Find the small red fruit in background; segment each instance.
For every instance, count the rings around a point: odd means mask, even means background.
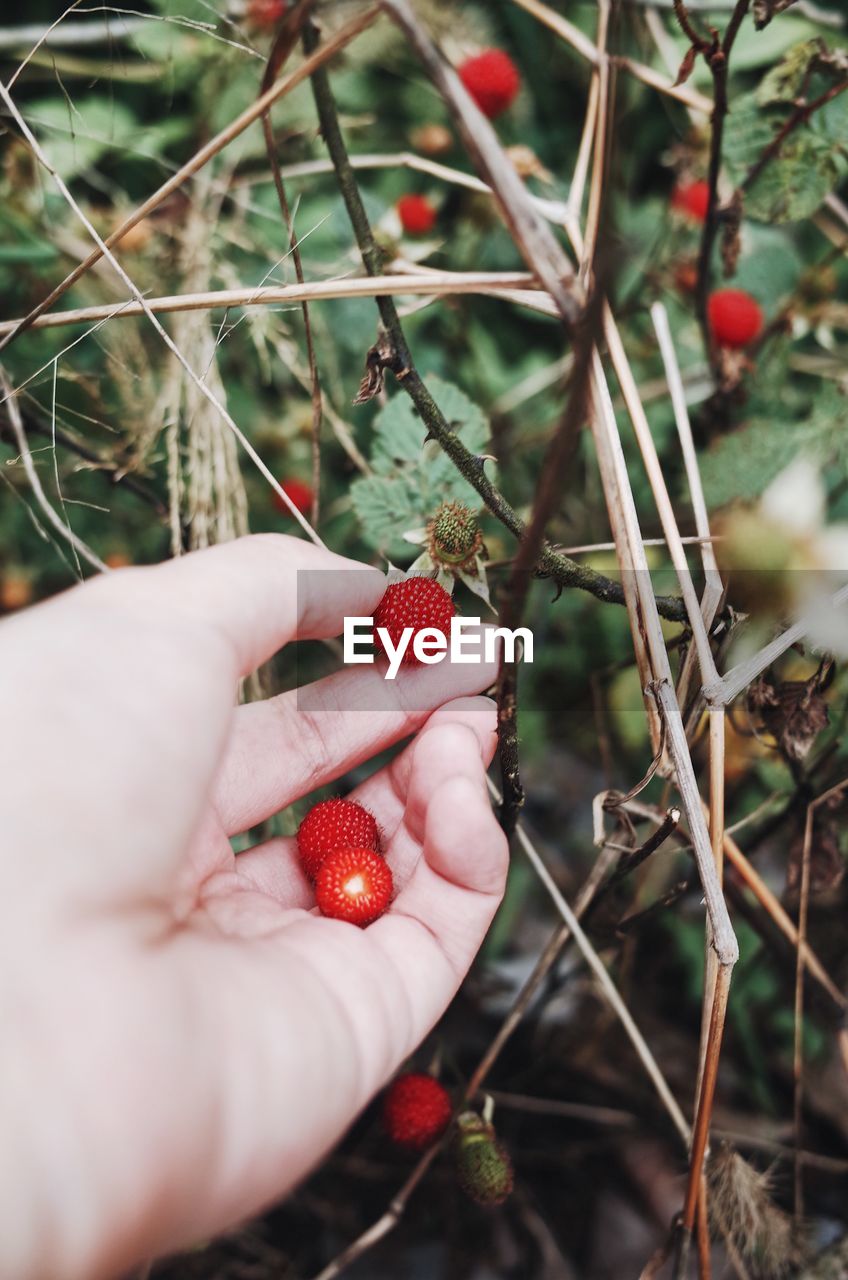
[[[320,911],[325,916],[364,927],[383,914],[391,901],[393,886],[392,874],[383,857],[372,849],[349,847],[335,850],[325,857],[318,873],[316,883],[316,900]]]
[[[709,185],[704,179],[689,183],[679,184],[672,193],[671,202],[672,208],[697,222],[705,222],[709,203]]]
[[[309,484],[297,478],[292,478],[281,482],[281,487],[296,508],[301,514],[306,515],[310,512],[313,500],[313,490]],[[291,518],[291,512],[276,490],[273,495],[274,506],[283,514]]]
[[[675,266],[673,274],[674,282],[679,291],[685,294],[694,294],[697,288],[698,270],[696,261],[682,261]]]
[[[24,608],[32,603],[34,595],[33,586],[29,578],[23,574],[12,571],[0,577],[0,611],[13,611]]]
[[[403,230],[407,234],[416,236],[426,234],[432,230],[435,225],[437,216],[436,210],[428,199],[424,196],[416,194],[408,194],[399,198],[396,207]]]
[[[297,835],[298,850],[305,874],[314,881],[327,855],[342,847],[368,848],[378,852],[380,843],[378,827],[372,814],[356,802],[339,798],[333,798],[316,804],[301,822]]]
[[[107,554],[104,558],[104,563],[111,569],[116,570],[122,568],[131,566],[133,562],[128,554],[122,551],[114,551]]]
[[[458,69],[463,84],[484,115],[492,120],[508,109],[519,92],[521,85],[520,75],[510,56],[502,49],[490,48],[466,60]]]
[[[383,1103],[383,1123],[388,1136],[397,1145],[411,1151],[421,1151],[433,1144],[445,1131],[450,1121],[452,1110],[450,1096],[444,1086],[430,1074],[408,1073],[398,1077],[388,1088]]]
[[[728,288],[715,291],[708,300],[707,309],[709,329],[716,343],[720,346],[737,349],[747,346],[761,333],[763,326],[763,314],[758,304],[749,294],[742,290]]]
[[[287,9],[287,0],[249,0],[247,8],[247,20],[257,27],[268,29],[275,27]]]
[[[380,637],[376,633],[376,628],[385,628],[393,646],[397,647],[406,628],[413,628],[413,633],[402,660],[402,665],[420,665],[413,651],[415,636],[424,629],[434,629],[449,638],[451,619],[455,616],[456,610],[450,595],[435,579],[424,577],[412,577],[392,584],[388,587],[374,614],[375,642],[379,648],[383,648]]]

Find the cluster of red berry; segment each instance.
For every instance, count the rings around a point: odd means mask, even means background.
[[[374,816],[355,801],[333,798],[322,802],[313,807],[300,825],[297,835],[297,845],[304,872],[315,885],[316,904],[323,915],[364,927],[384,913],[391,900],[393,889],[392,873],[380,851],[380,834]]]
[[[521,77],[513,61],[505,51],[497,48],[489,48],[465,60],[458,68],[460,80],[482,113],[491,120],[497,117],[510,107],[521,88]],[[438,216],[437,209],[426,196],[418,194],[405,194],[397,201],[396,209],[404,234],[411,236],[421,236],[429,234],[435,226]]]

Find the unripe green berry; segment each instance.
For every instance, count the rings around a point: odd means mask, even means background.
[[[490,1207],[502,1204],[512,1192],[514,1180],[512,1162],[505,1148],[497,1141],[494,1128],[475,1114],[469,1112],[460,1116],[457,1123],[457,1132],[453,1144],[453,1154],[459,1180],[464,1191],[481,1206]]]
[[[472,563],[482,547],[482,535],[474,513],[467,507],[455,500],[442,504],[428,526],[428,541],[430,553],[433,560],[452,567],[463,567]]]

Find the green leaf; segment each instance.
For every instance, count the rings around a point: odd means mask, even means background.
[[[760,104],[765,105],[775,102],[794,102],[801,92],[811,63],[821,53],[822,43],[818,38],[801,42],[791,48],[777,64],[765,76],[755,92],[757,100]]]
[[[395,559],[408,559],[413,548],[403,540],[404,532],[426,524],[442,501],[456,499],[475,509],[480,505],[479,496],[435,442],[425,443],[426,429],[410,398],[397,392],[375,418],[371,454],[372,476],[355,481],[351,487],[352,502],[368,544]],[[472,453],[485,453],[489,435],[488,423],[482,412],[459,388],[436,377],[429,377],[427,381],[430,391],[453,430]]]
[[[781,471],[802,454],[819,463],[842,461],[848,456],[848,399],[832,387],[826,387],[815,400],[806,418],[795,424],[773,418],[755,418],[738,430],[722,438],[701,460],[701,472],[708,505],[721,506],[735,499],[752,500],[760,496]]]
[[[801,125],[789,135],[776,156],[771,159],[746,191],[744,209],[746,216],[765,222],[778,223],[798,221],[814,213],[848,170],[845,154],[813,127],[814,116],[810,126]],[[790,103],[762,105],[755,91],[736,100],[727,120],[723,157],[731,178],[738,186],[763,154],[794,109]]]
[[[52,163],[63,178],[67,179],[91,167],[111,148],[129,148],[138,123],[132,111],[112,98],[91,95],[73,100],[55,98],[38,100],[29,104],[26,115]]]

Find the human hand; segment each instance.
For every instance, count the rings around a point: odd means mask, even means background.
[[[386,585],[382,575],[294,539],[268,535],[245,539],[153,568],[122,570],[20,615],[0,626],[0,689],[6,729],[0,742],[4,885],[0,908],[0,982],[5,1046],[0,1065],[1,1199],[0,1274],[18,1279],[92,1280],[224,1229],[287,1191],[315,1164],[441,1015],[467,970],[502,898],[507,847],[489,806],[484,775],[495,745],[493,704],[472,696],[495,678],[487,665],[406,670],[390,688],[373,667],[347,669],[314,686],[309,715],[299,712],[295,693],[236,708],[236,683],[291,638],[338,636],[344,615],[371,615]],[[354,793],[378,818],[399,892],[388,913],[365,930],[317,916],[291,840],[274,839],[234,858],[229,839],[416,730],[414,741]],[[312,593],[298,619],[297,572],[333,569],[333,593]],[[368,682],[380,681],[382,710],[352,710],[369,705]]]

